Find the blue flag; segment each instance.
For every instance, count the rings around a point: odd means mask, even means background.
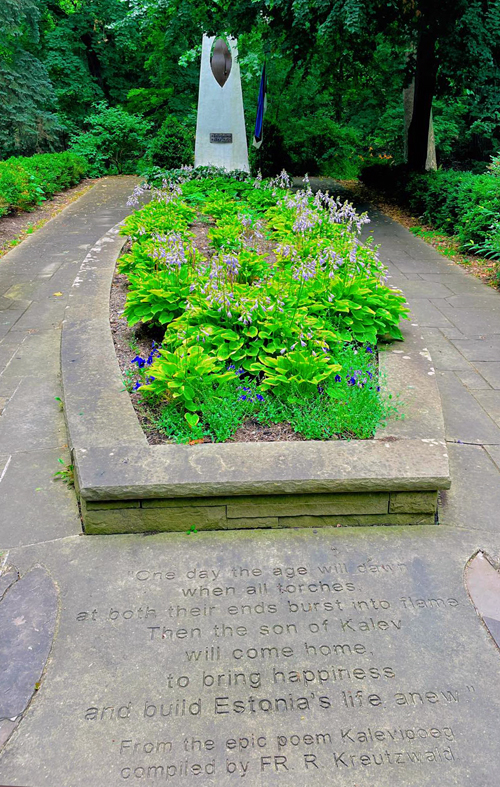
[[[259,91],[257,115],[256,120],[253,143],[253,146],[258,149],[262,145],[263,137],[263,121],[267,103],[267,91],[266,68],[266,63],[264,62],[261,78]]]

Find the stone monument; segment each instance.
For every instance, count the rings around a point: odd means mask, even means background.
[[[213,165],[228,170],[241,170],[249,172],[248,153],[237,45],[235,40],[203,36],[196,135],[195,152],[195,166]]]

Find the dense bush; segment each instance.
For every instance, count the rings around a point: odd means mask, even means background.
[[[463,249],[468,249],[470,245],[483,242],[488,235],[492,224],[500,213],[500,181],[490,175],[477,175],[452,171],[438,171],[421,175],[411,175],[406,186],[407,197],[411,210],[423,216],[424,220],[438,229],[458,236]]]
[[[164,122],[148,147],[146,159],[149,163],[160,168],[171,169],[193,164],[194,154],[194,128],[182,122],[176,116],[169,116]]]
[[[488,166],[488,170],[496,177],[500,177],[500,153],[495,156],[491,156],[491,162]]]
[[[262,423],[287,422],[307,438],[328,439],[335,435],[369,437],[386,411],[380,398],[373,349],[379,337],[402,339],[398,321],[406,314],[403,296],[384,285],[385,270],[371,244],[361,244],[357,237],[368,217],[358,216],[351,205],[311,190],[291,193],[286,173],[271,183],[222,177],[198,179],[196,171],[184,169],[184,184],[174,183],[153,192],[153,200],[126,220],[123,232],[133,239],[132,250],[122,257],[118,269],[129,277],[129,289],[124,314],[131,326],[141,323],[151,326],[158,338],[163,333],[162,345],[155,346],[147,359],[135,358],[140,374],[135,386],[149,404],[163,408],[162,430],[180,436],[182,426],[199,439],[199,430],[217,440],[227,438],[247,416],[258,417]],[[200,221],[208,224],[209,253],[193,244],[195,224]],[[355,401],[351,401],[351,389],[359,391]]]
[[[0,217],[14,210],[28,210],[59,191],[78,183],[86,172],[87,166],[85,159],[70,152],[65,153],[43,154],[27,157],[13,157],[0,163]]]
[[[252,173],[256,175],[260,171],[265,178],[275,176],[284,169],[291,171],[292,160],[288,152],[285,147],[285,142],[282,132],[276,124],[266,118],[266,124],[264,130],[264,139],[261,147],[257,149],[251,144],[249,148],[249,158]]]
[[[328,175],[341,178],[357,177],[360,160],[358,156],[362,147],[359,133],[353,129],[339,124],[323,113],[315,116],[295,119],[288,123],[285,132],[285,144],[292,161],[292,171],[296,174],[301,174],[305,172],[316,175]]]
[[[108,107],[106,103],[102,102],[94,106],[94,114],[85,119],[88,130],[72,137],[71,151],[84,157],[89,163],[88,173],[90,177],[98,177],[108,174],[137,174],[139,163],[146,151],[151,123],[140,116],[131,114],[118,107]]]

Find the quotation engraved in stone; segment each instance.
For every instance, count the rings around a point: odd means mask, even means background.
[[[419,620],[449,621],[465,605],[456,587],[448,593],[442,584],[423,586],[412,578],[412,562],[378,560],[354,555],[354,559],[329,565],[230,565],[214,568],[202,564],[171,567],[141,566],[130,573],[132,587],[140,588],[139,595],[111,598],[106,607],[75,611],[76,621],[89,632],[105,627],[124,637],[128,631],[161,678],[134,694],[106,702],[102,695],[81,708],[85,723],[108,730],[117,759],[116,782],[161,779],[188,787],[197,783],[196,775],[225,787],[246,776],[249,785],[271,778],[281,787],[306,783],[320,787],[329,772],[340,787],[350,787],[364,772],[394,779],[400,765],[441,781],[461,762],[465,719],[477,690],[450,667],[445,678],[432,667],[432,653],[422,652],[419,666],[409,671],[406,665]],[[169,737],[161,737],[166,724]]]

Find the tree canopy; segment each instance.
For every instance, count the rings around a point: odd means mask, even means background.
[[[228,31],[238,38],[249,134],[254,120],[260,72],[266,52],[268,64],[269,104],[262,157],[281,159],[293,169],[353,176],[362,161],[380,156],[400,162],[403,156],[403,88],[415,79],[414,112],[409,134],[409,166],[418,171],[425,163],[429,117],[433,108],[439,159],[445,165],[481,168],[500,147],[500,0],[387,0],[188,0],[3,0],[0,9],[0,94],[4,111],[0,123],[0,156],[65,148],[78,132],[88,132],[98,106],[116,107],[144,118],[154,132],[171,116],[193,130],[196,114],[201,34]]]

